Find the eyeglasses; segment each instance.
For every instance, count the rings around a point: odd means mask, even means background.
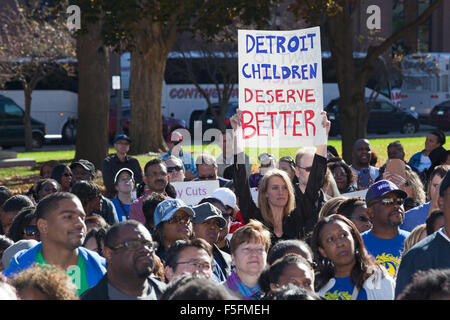
[[[28,236],[34,236],[39,234],[39,231],[36,225],[28,225],[25,229],[24,233]]]
[[[176,265],[182,264],[186,264],[192,266],[193,266],[198,269],[207,270],[211,269],[211,264],[209,263],[203,263],[195,259],[192,259],[187,261],[181,262],[177,262]]]
[[[299,165],[299,168],[305,170],[306,172],[310,172],[312,170],[312,166],[308,167],[300,167]]]
[[[190,223],[193,219],[193,217],[189,215],[185,214],[186,215],[176,215],[174,216],[170,219],[168,221],[169,224],[174,224],[182,222],[182,223],[187,224],[185,223]]]
[[[362,216],[350,216],[351,219],[356,219],[362,222],[370,222],[370,219],[366,217]]]
[[[198,180],[216,180],[216,176],[215,175],[212,175],[208,176],[198,176]]]
[[[156,247],[154,242],[150,241],[130,240],[126,241],[122,242],[124,243],[118,245],[114,247],[109,247],[113,250],[117,250],[123,248],[133,251],[142,249],[144,246],[148,248],[151,252],[152,253],[155,251]]]
[[[169,173],[170,173],[174,171],[180,171],[184,168],[181,166],[175,166],[173,167],[167,167],[168,174]]]
[[[380,200],[380,203],[385,206],[389,206],[394,204],[394,203],[400,206],[404,204],[405,200],[402,198],[395,198],[397,199],[391,198],[384,198]]]

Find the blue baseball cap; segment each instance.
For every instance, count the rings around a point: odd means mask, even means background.
[[[195,213],[193,209],[187,205],[180,199],[167,199],[158,204],[155,210],[154,215],[154,228],[156,228],[159,223],[164,222],[170,220],[174,216],[177,211],[183,211],[189,214],[194,218],[195,217]]]
[[[407,193],[400,189],[392,182],[388,180],[380,180],[370,186],[366,194],[366,203],[368,207],[369,203],[373,200],[376,200],[381,198],[385,195],[389,193],[396,193],[399,197],[403,198],[407,198]]]
[[[125,134],[120,134],[115,137],[113,142],[114,144],[121,140],[125,140],[129,142],[130,143],[131,143],[131,139]]]

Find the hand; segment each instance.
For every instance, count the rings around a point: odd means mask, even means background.
[[[383,175],[383,179],[388,180],[392,182],[400,188],[404,186],[406,183],[406,179],[401,176],[401,175],[388,172],[384,172]]]
[[[326,127],[326,136],[328,137],[331,126],[331,122],[328,120],[326,111],[322,111],[321,114],[323,117],[322,121],[322,125],[325,129]]]
[[[236,109],[236,114],[231,117],[230,120],[231,127],[232,127],[234,131],[236,131],[238,127],[242,125],[242,112],[240,109]]]

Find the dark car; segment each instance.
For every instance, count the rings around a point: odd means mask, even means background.
[[[163,136],[166,141],[167,138],[172,131],[176,129],[182,128],[186,129],[186,125],[184,120],[182,120],[170,117],[162,116],[163,128]],[[116,116],[117,112],[115,108],[110,108],[109,125],[109,135],[111,142],[116,134],[117,120]],[[130,108],[124,108],[122,111],[122,124],[123,132],[127,134],[129,133],[130,113]]]
[[[388,101],[382,100],[375,100],[370,111],[367,126],[367,133],[387,133],[391,131],[399,131],[402,133],[408,133],[408,134],[417,132],[419,127],[418,115],[414,112],[400,109]],[[326,106],[325,110],[331,123],[330,136],[334,136],[341,133],[338,109],[338,100],[334,99]],[[369,103],[367,99],[365,103]]]
[[[0,95],[0,146],[7,147],[25,145],[25,127],[23,119],[24,117],[24,112],[22,108],[16,104],[13,100],[2,95]],[[32,148],[41,148],[45,140],[46,129],[45,124],[32,118],[31,117],[32,137]]]
[[[202,127],[202,133],[211,128],[216,128],[218,130],[219,126],[215,118],[211,109],[209,108],[208,108],[200,114],[197,121],[201,121]],[[230,119],[236,112],[237,107],[238,109],[238,105],[237,101],[232,103],[228,103],[225,118],[226,124],[226,128],[229,129],[231,128]],[[210,107],[215,109],[215,110],[218,115],[219,111],[220,105],[216,104],[214,104]]]
[[[435,126],[444,131],[450,130],[450,100],[441,103],[435,106],[432,110],[429,117],[428,122],[429,125]]]

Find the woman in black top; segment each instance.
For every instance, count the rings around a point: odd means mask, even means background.
[[[326,143],[317,147],[313,160],[306,188],[304,194],[297,186],[293,187],[287,173],[278,169],[274,169],[266,173],[260,181],[258,193],[258,207],[252,200],[248,179],[244,164],[238,163],[237,159],[242,159],[242,147],[237,144],[237,139],[235,139],[234,184],[236,188],[235,192],[239,201],[239,207],[243,218],[246,224],[251,218],[261,221],[271,232],[273,244],[282,239],[302,239],[313,227],[317,219],[321,198],[323,194],[320,189],[323,185],[326,171],[326,159],[327,147]],[[232,126],[235,131],[241,124],[241,116],[242,112],[238,109],[236,113],[230,120]],[[324,111],[322,125],[326,128],[327,138],[330,124]],[[299,175],[298,167],[295,174]]]

